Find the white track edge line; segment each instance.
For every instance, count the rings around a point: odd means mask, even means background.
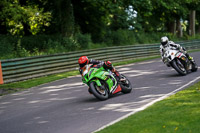
[[[186,84],[171,92],[153,101],[152,101],[149,103],[137,109],[136,110],[129,113],[117,119],[102,127],[98,129],[91,133],[94,133],[103,129],[116,123],[119,122],[119,121],[124,119],[138,112],[143,110],[157,102],[162,100],[174,94],[178,91],[182,89],[191,84],[200,79],[200,76],[198,77]]]

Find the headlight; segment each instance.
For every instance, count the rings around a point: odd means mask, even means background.
[[[181,59],[185,61],[187,59],[185,57],[181,57]]]

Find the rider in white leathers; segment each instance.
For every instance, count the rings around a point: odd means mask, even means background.
[[[180,44],[176,44],[172,41],[168,41],[170,40],[165,36],[166,37],[162,37],[161,40],[160,51],[162,59],[163,61],[163,56],[166,48],[170,47],[170,49],[178,50],[185,54],[189,60],[193,61],[193,57],[189,56],[189,55],[185,49],[185,47],[184,49],[181,45],[180,47]]]

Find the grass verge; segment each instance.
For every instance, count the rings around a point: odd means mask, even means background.
[[[78,71],[73,71],[62,73],[51,75],[43,77],[42,77],[31,79],[24,81],[17,82],[13,83],[11,83],[0,85],[0,95],[3,95],[15,92],[29,88],[37,86],[43,84],[47,83],[61,79],[68,78],[66,77],[72,76],[79,75],[79,71],[77,70]],[[145,58],[141,58],[129,60],[123,61],[116,63],[114,63],[114,66],[116,66],[128,64],[132,63],[139,62],[152,59],[158,58],[161,56],[153,56],[151,57]]]
[[[188,52],[199,52],[200,50],[200,49],[196,49],[192,50],[188,50]]]
[[[198,133],[200,130],[200,125],[199,127],[200,119],[200,82],[198,82],[190,87],[175,94],[167,98],[166,99],[156,103],[143,111],[137,113],[117,123],[98,132],[96,133],[122,133],[120,132],[127,133],[172,133],[176,132],[181,133]]]

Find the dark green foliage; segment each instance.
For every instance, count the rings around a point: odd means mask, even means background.
[[[92,43],[91,36],[92,35],[86,34],[84,35],[79,33],[77,34],[76,34],[75,38],[76,38],[78,45],[79,43],[80,49],[85,49],[89,48]]]
[[[105,43],[109,45],[109,46],[114,45],[112,46],[118,45],[116,46],[123,45],[130,45],[137,42],[135,37],[135,33],[133,31],[118,29],[120,30],[115,31],[111,31],[107,33],[105,39]]]
[[[51,14],[49,11],[45,12],[44,12],[43,8],[38,8],[37,4],[34,4],[28,1],[24,2],[23,2],[19,0],[9,0],[11,1],[5,0],[1,0],[0,3],[0,23],[1,27],[5,28],[8,34],[17,35],[21,36],[31,34],[36,35],[34,34],[41,33],[44,29],[45,31],[45,26],[49,26],[50,24],[51,18]]]
[[[89,34],[84,35],[79,33],[74,37],[68,38],[70,37],[63,37],[60,35],[38,35],[32,36],[16,37],[8,35],[0,35],[0,46],[1,44],[0,53],[1,59],[8,58],[13,58],[30,56],[41,55],[51,54],[60,53],[78,50],[83,49],[88,49],[92,43],[91,38]]]
[[[21,43],[22,47],[23,47],[31,52],[34,52],[32,51],[36,48],[40,50],[44,50],[49,46],[45,44],[47,43],[45,42],[49,42],[48,41],[53,39],[54,40],[59,40],[59,36],[43,35],[36,35],[34,36],[26,36],[21,38]]]
[[[1,58],[7,58],[29,56],[45,54],[61,53],[70,51],[111,46],[151,43],[159,42],[161,36],[166,35],[173,40],[189,39],[188,32],[191,27],[189,27],[189,14],[191,10],[196,10],[196,29],[200,34],[200,23],[199,25],[200,18],[198,14],[200,11],[200,4],[199,0],[175,0],[177,1],[169,0],[170,1],[162,0],[159,1],[151,0],[72,0],[0,0],[0,34],[5,36],[0,36]],[[180,24],[182,25],[183,31],[183,38],[177,38],[176,33],[180,37],[182,37]],[[6,36],[8,35],[14,35],[12,36]]]
[[[0,52],[0,59],[16,58],[21,57],[32,56],[41,55],[45,55],[59,53],[63,53],[71,51],[80,50],[99,48],[104,47],[113,46],[141,44],[148,44],[159,43],[162,36],[168,36],[170,40],[177,41],[181,40],[196,39],[200,39],[200,35],[196,35],[196,37],[191,37],[186,34],[181,38],[178,38],[174,35],[170,33],[162,33],[160,32],[154,33],[136,32],[128,30],[124,30],[120,29],[121,30],[107,32],[104,39],[102,43],[93,43],[89,34],[77,34],[73,37],[69,38],[70,37],[63,37],[59,35],[46,35],[26,36],[21,38],[5,35],[0,35],[0,43],[1,47]]]
[[[6,36],[0,35],[0,56],[1,60],[3,58],[13,58],[12,53],[14,50],[14,46],[17,41],[17,38],[10,36],[8,36],[4,35]]]

